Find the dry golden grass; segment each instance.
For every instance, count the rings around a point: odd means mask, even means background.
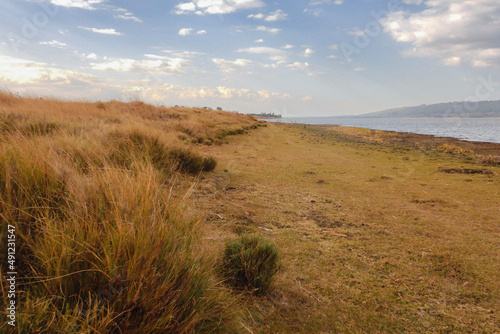
[[[472,156],[476,153],[473,150],[469,149],[464,149],[464,148],[453,145],[447,144],[446,143],[441,145],[437,148],[437,150],[453,154],[458,154],[466,156]]]
[[[127,104],[116,102],[92,104],[30,98],[17,98],[7,94],[0,94],[0,214],[2,235],[6,235],[8,225],[15,226],[17,286],[16,305],[16,328],[12,327],[5,321],[0,324],[0,332],[25,333],[162,333],[233,332],[242,327],[235,295],[222,282],[212,263],[219,255],[210,252],[203,241],[203,220],[191,213],[185,203],[190,191],[178,191],[180,183],[194,184],[200,172],[215,169],[216,159],[202,153],[189,139],[224,140],[228,133],[245,131],[259,124],[255,119],[242,115],[202,110],[158,108],[137,102]],[[2,316],[6,320],[8,299],[6,238],[2,238],[2,254],[0,279]]]

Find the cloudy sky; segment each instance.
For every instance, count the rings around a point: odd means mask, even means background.
[[[126,101],[138,99],[160,105],[210,106],[243,112],[274,112],[289,116],[321,116],[355,114],[395,107],[455,101],[500,99],[500,2],[496,0],[223,0],[150,0],[146,1],[86,0],[1,0],[0,5],[0,89],[22,94],[94,101],[116,99]]]

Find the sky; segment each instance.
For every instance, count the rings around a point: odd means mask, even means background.
[[[131,1],[99,0],[0,0],[0,89],[16,94],[84,101],[140,100],[157,105],[221,108],[244,113],[276,113],[287,117],[352,115],[398,107],[457,101],[500,100],[500,0],[293,0],[283,1],[253,0],[166,0]]]

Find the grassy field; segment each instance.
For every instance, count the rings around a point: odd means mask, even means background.
[[[17,309],[15,330],[2,321],[0,332],[31,333],[378,333],[500,333],[500,145],[464,143],[460,141],[362,129],[262,123],[248,116],[201,109],[152,107],[139,102],[80,103],[20,98],[0,93],[0,215],[3,235],[7,235],[7,224],[16,226]],[[257,296],[231,288],[220,272],[225,244],[247,234],[258,234],[279,247],[279,271],[268,293]],[[6,241],[2,237],[2,317],[7,320]]]
[[[473,144],[430,137],[348,128],[272,124],[246,136],[236,137],[227,145],[210,148],[208,152],[217,158],[219,165],[214,175],[206,175],[191,203],[206,215],[213,232],[207,238],[215,247],[241,233],[256,232],[270,238],[278,245],[282,255],[282,269],[271,293],[263,299],[249,298],[245,302],[247,321],[255,333],[500,333],[500,170],[499,166],[486,164],[500,154],[500,145]],[[470,168],[475,174],[465,174]],[[446,172],[447,168],[459,173]]]

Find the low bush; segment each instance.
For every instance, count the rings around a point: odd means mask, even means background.
[[[217,163],[216,159],[212,157],[207,157],[209,158],[204,158],[203,163],[203,171],[208,172],[213,171],[215,168],[217,164]]]
[[[206,172],[213,171],[215,168],[217,163],[214,157],[204,158],[198,154],[190,150],[186,149],[179,148],[175,148],[170,150],[170,156],[172,160],[176,162],[179,170],[186,173],[193,174],[197,174],[201,172]]]
[[[229,283],[238,288],[244,289],[256,294],[262,294],[268,291],[278,270],[278,263],[279,257],[277,248],[273,243],[258,236],[252,235],[243,235],[237,240],[227,243],[223,258],[222,269],[223,273],[227,278]]]

